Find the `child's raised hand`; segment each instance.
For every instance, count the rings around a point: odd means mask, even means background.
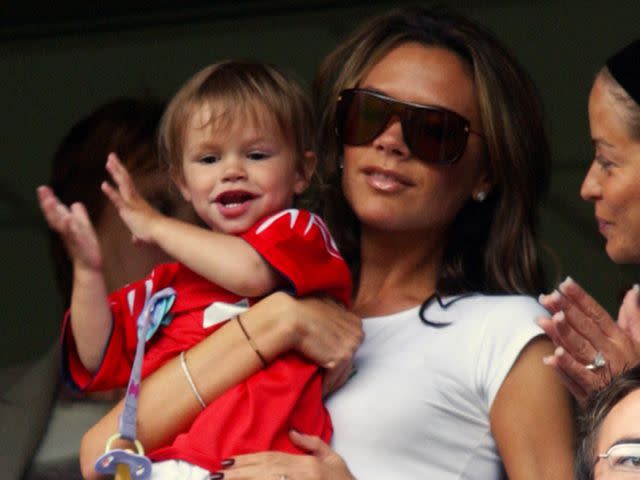
[[[134,242],[155,243],[152,236],[152,227],[155,220],[162,218],[162,214],[155,210],[138,192],[133,181],[126,168],[120,161],[115,153],[110,153],[107,160],[106,168],[115,183],[117,188],[112,187],[108,182],[103,182],[101,188],[114,205],[123,221],[131,231]]]
[[[75,203],[68,207],[62,203],[50,188],[46,186],[37,187],[37,193],[40,207],[49,226],[61,236],[70,257],[74,265],[93,270],[100,270],[102,266],[102,255],[99,242],[84,205],[80,203]]]

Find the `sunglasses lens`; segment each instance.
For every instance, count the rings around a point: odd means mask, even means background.
[[[468,121],[454,112],[433,107],[414,105],[394,100],[369,91],[353,89],[342,91],[337,107],[337,129],[342,143],[357,146],[373,141],[384,129],[392,116],[396,115],[400,117],[405,142],[414,155],[427,163],[450,164],[456,161],[464,151],[468,136]]]
[[[347,91],[342,93],[337,113],[338,127],[341,137],[342,142],[349,145],[361,145],[372,141],[384,128],[388,120],[387,106],[385,102],[378,98],[359,91]]]
[[[468,134],[466,121],[452,112],[426,109],[407,109],[405,113],[406,121],[403,127],[405,137],[409,146],[417,157],[429,163],[450,164],[456,161],[463,152],[466,145]]]

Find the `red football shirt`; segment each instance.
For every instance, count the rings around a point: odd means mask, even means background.
[[[148,453],[151,460],[182,459],[211,471],[220,469],[220,460],[239,454],[269,450],[303,453],[289,441],[288,432],[291,428],[321,437],[328,442],[332,432],[330,418],[322,403],[321,374],[317,366],[294,353],[287,353],[274,361],[268,367],[227,391],[200,413],[188,430],[179,434],[170,444]],[[100,369],[93,375],[86,371],[79,360],[68,320],[63,326],[63,346],[66,374],[71,384],[82,390],[101,390],[127,386],[137,342],[136,320],[146,301],[153,293],[171,285],[177,293],[170,313],[170,324],[161,327],[146,344],[142,373],[143,378],[180,353],[209,335],[234,314],[232,305],[250,304],[253,299],[245,299],[225,290],[177,263],[159,265],[144,279],[126,286],[109,296],[113,317],[113,328]],[[292,293],[300,296],[312,293],[324,293],[347,305],[351,294],[350,274],[323,221],[315,215],[303,210],[289,209],[277,213],[259,222],[241,236],[259,252],[270,265],[287,279]]]

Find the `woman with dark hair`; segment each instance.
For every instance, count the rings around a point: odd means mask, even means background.
[[[573,431],[569,396],[554,373],[542,365],[539,359],[553,350],[534,320],[545,312],[531,296],[543,287],[535,230],[536,208],[548,182],[549,156],[538,95],[527,74],[494,36],[464,17],[421,8],[395,10],[361,26],[325,60],[315,83],[315,102],[320,121],[319,158],[328,185],[321,193],[322,210],[357,280],[351,315],[320,300],[294,300],[282,293],[270,296],[246,312],[246,326],[253,343],[237,332],[222,329],[189,351],[192,378],[207,403],[229,386],[229,379],[255,372],[261,366],[251,346],[256,344],[267,361],[293,348],[329,370],[326,384],[330,391],[345,381],[355,365],[353,378],[326,400],[334,425],[333,450],[317,438],[291,431],[292,440],[312,454],[307,456],[270,452],[237,456],[224,460],[212,479],[400,478],[413,479],[503,478],[505,472],[512,479],[566,479],[571,475]],[[150,447],[169,440],[192,419],[199,407],[175,361],[146,380],[140,399],[140,439]],[[117,408],[84,437],[81,461],[92,459],[115,428]],[[353,361],[347,359],[361,338],[359,316],[366,336]],[[159,385],[172,381],[176,388],[166,393]],[[210,369],[224,361],[226,369]]]
[[[596,76],[589,98],[589,122],[596,155],[580,189],[582,198],[593,203],[599,230],[606,240],[606,253],[615,263],[640,264],[640,38],[612,56]],[[640,363],[640,288],[637,284],[627,292],[620,309],[617,322],[572,279],[568,278],[552,293],[541,297],[541,302],[554,316],[542,318],[540,324],[558,346],[554,354],[544,360],[560,373],[566,385],[580,403],[584,403],[589,394],[605,385],[624,369]]]

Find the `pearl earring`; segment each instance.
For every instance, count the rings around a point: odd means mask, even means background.
[[[479,191],[481,192],[476,193],[474,197],[475,201],[480,203],[484,201],[486,199],[487,195],[487,193],[483,191]]]

